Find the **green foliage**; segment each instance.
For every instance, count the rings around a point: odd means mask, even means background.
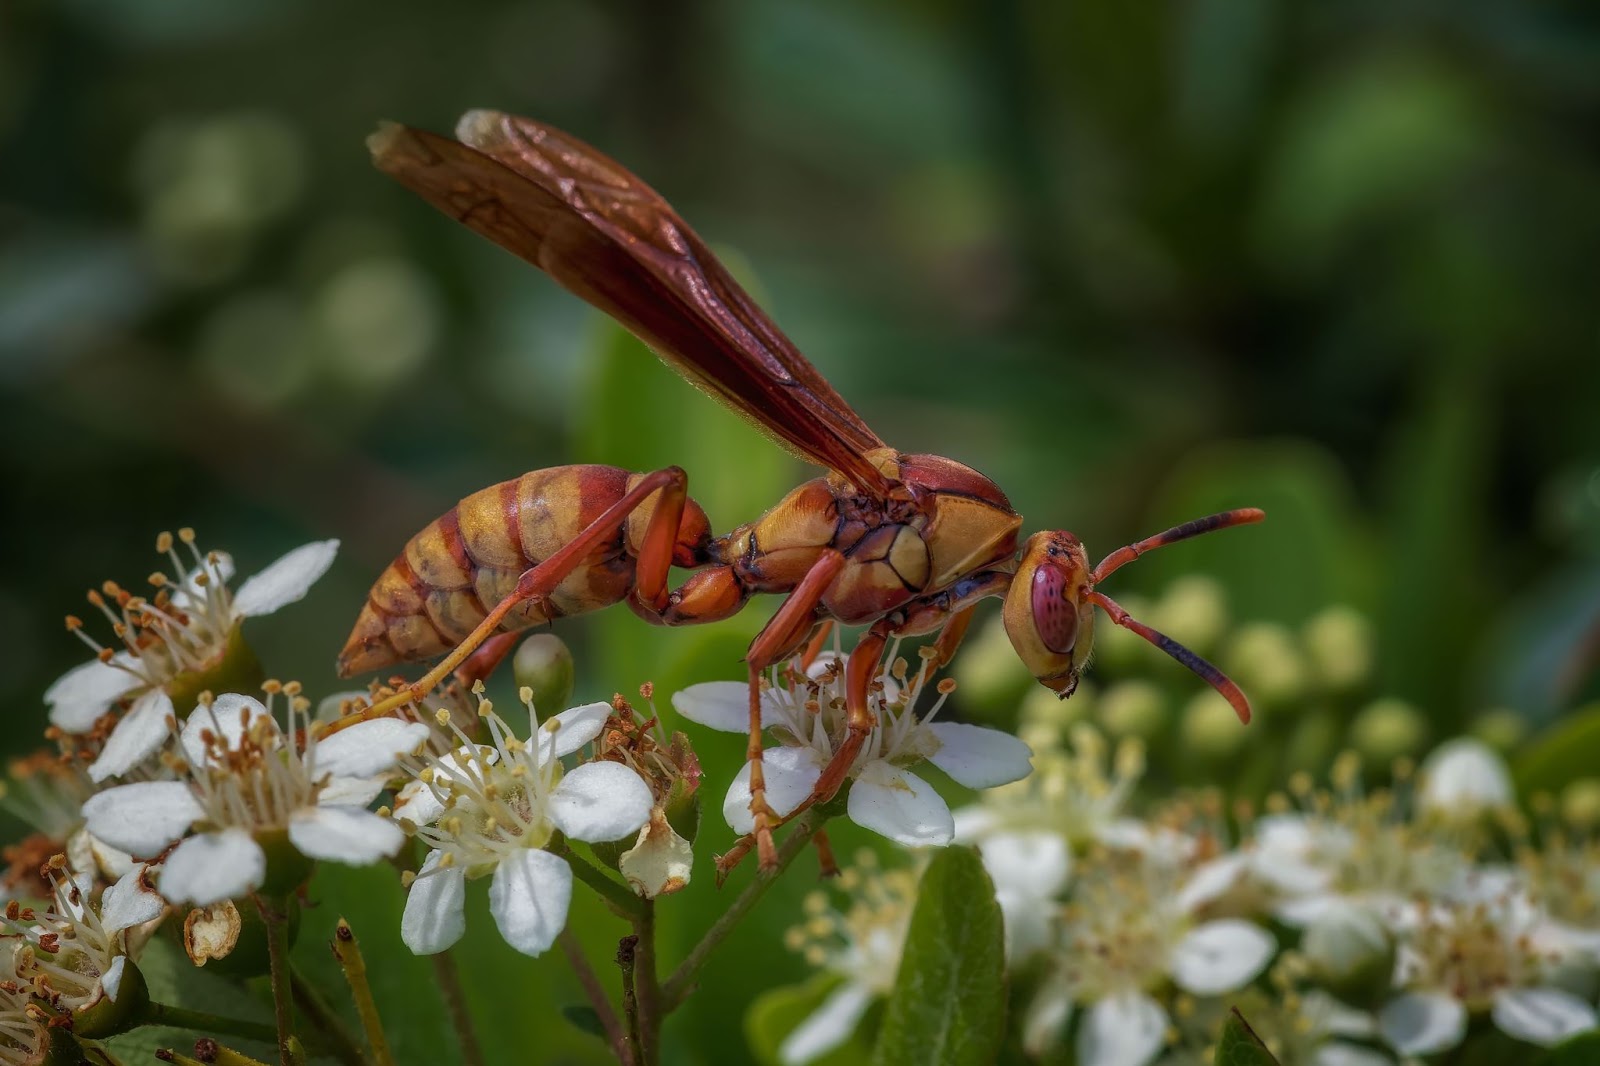
[[[1526,796],[1538,791],[1556,791],[1575,780],[1594,776],[1600,764],[1600,703],[1576,711],[1529,742],[1512,763],[1513,776],[1520,793]]]
[[[1536,1066],[1591,1066],[1600,1061],[1600,1031],[1589,1031],[1573,1037],[1552,1048],[1536,1060]]]
[[[991,882],[975,849],[953,846],[936,853],[923,874],[896,983],[872,1059],[879,1066],[911,1062],[979,1066],[994,1061],[1003,1040],[1006,1009],[1003,921]]]
[[[1213,1060],[1214,1066],[1278,1066],[1277,1060],[1268,1050],[1238,1010],[1234,1009],[1230,1013],[1223,1027]]]

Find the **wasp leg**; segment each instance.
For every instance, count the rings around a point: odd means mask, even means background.
[[[811,840],[817,851],[820,869],[820,876],[827,878],[838,876],[840,871],[832,849],[830,841],[825,830],[819,829]]]
[[[834,624],[833,619],[824,619],[817,627],[801,656],[800,665],[802,671],[808,671],[821,653],[833,628]]]
[[[487,680],[515,648],[516,644],[525,634],[512,632],[497,634],[486,641],[458,667],[455,673],[457,682],[465,689],[469,691],[478,680]]]
[[[746,758],[750,766],[751,811],[754,822],[753,833],[763,871],[776,867],[776,852],[771,833],[781,820],[767,803],[763,761],[760,680],[765,670],[793,651],[815,625],[815,614],[824,594],[846,562],[844,556],[836,550],[828,549],[823,552],[752,643],[747,654],[749,686],[749,738]]]

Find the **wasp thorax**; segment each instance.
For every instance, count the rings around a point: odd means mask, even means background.
[[[1005,601],[1003,619],[1011,644],[1032,674],[1044,685],[1064,698],[1072,694],[1092,646],[1093,608],[1084,595],[1089,586],[1090,570],[1082,545],[1073,534],[1063,531],[1047,531],[1034,534],[1025,544],[1022,559]]]

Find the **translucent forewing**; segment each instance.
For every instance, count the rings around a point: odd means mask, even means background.
[[[458,128],[461,142],[409,127],[387,124],[368,140],[377,165],[444,212],[551,275],[562,286],[617,319],[695,385],[732,407],[798,455],[844,474],[862,490],[886,499],[891,482],[862,455],[883,443],[763,313],[664,199],[619,164],[574,138],[527,119],[480,110],[464,116]]]

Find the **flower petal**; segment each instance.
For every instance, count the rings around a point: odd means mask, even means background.
[[[1178,890],[1175,901],[1187,912],[1192,912],[1224,895],[1236,884],[1247,868],[1249,860],[1244,853],[1235,852],[1226,854],[1201,864]]]
[[[1021,1040],[1024,1050],[1034,1057],[1043,1057],[1052,1047],[1071,1017],[1074,1005],[1072,987],[1057,973],[1043,984],[1025,1010],[1021,1024]]]
[[[295,848],[308,857],[333,861],[354,866],[368,865],[397,853],[404,841],[404,834],[394,822],[359,807],[331,805],[302,808],[291,813],[287,835]]]
[[[692,722],[715,730],[737,733],[747,733],[749,728],[749,687],[747,682],[714,681],[695,684],[672,694],[672,704],[678,714]],[[762,698],[762,726],[765,728],[775,723],[773,698],[764,690]]]
[[[253,617],[271,613],[302,598],[333,563],[339,544],[339,540],[327,540],[304,545],[289,552],[243,583],[234,595],[233,609],[240,617]]]
[[[170,735],[168,719],[176,716],[173,702],[163,689],[156,688],[148,691],[139,697],[116,725],[97,758],[88,769],[89,778],[96,783],[123,774],[161,749]]]
[[[407,722],[392,718],[381,718],[357,723],[315,743],[314,772],[317,777],[330,774],[336,777],[371,777],[391,770],[398,756],[411,753],[428,739],[430,731],[428,726],[420,722]]]
[[[204,812],[187,783],[176,781],[139,782],[113,787],[90,797],[84,804],[83,811],[89,832],[103,842],[136,856],[156,855],[181,836]]]
[[[957,782],[967,787],[977,789],[994,787],[1024,778],[1031,772],[1032,749],[1018,738],[1001,730],[957,722],[935,722],[921,728],[936,736],[940,747],[927,758]]]
[[[354,777],[334,777],[325,782],[317,794],[318,805],[332,807],[337,806],[366,807],[385,789],[390,775],[381,773],[368,778]]]
[[[1597,1015],[1593,1006],[1569,992],[1553,987],[1527,987],[1505,990],[1495,997],[1492,1010],[1493,1023],[1503,1032],[1517,1039],[1543,1047],[1550,1047],[1578,1033],[1597,1028]]]
[[[1378,1017],[1379,1031],[1386,1041],[1404,1056],[1428,1055],[1456,1047],[1466,1034],[1467,1014],[1465,1007],[1447,994],[1434,992],[1413,992],[1402,994],[1389,1001],[1380,1011]]]
[[[456,866],[440,868],[442,852],[432,850],[425,860],[409,890],[402,918],[401,939],[414,954],[422,955],[433,954],[447,949],[460,939],[464,932],[465,871]]]
[[[558,757],[573,753],[599,736],[613,709],[609,703],[597,702],[562,711],[541,723],[539,738],[541,760],[553,755]]]
[[[1125,992],[1101,999],[1088,1008],[1078,1030],[1076,1045],[1078,1066],[1142,1066],[1155,1058],[1165,1043],[1165,1034],[1169,1019],[1164,1009],[1152,998],[1141,992]]]
[[[1066,842],[1059,834],[1042,830],[996,832],[982,841],[979,848],[983,863],[997,888],[1041,901],[1050,899],[1065,886],[1071,870],[1071,852]]]
[[[508,945],[527,955],[538,956],[550,947],[565,924],[571,895],[572,872],[565,860],[541,850],[524,849],[501,861],[494,874],[489,893],[491,913]]]
[[[1024,961],[1050,945],[1054,924],[1054,906],[1037,896],[1004,888],[997,888],[994,898],[1002,911],[1005,955],[1009,965]]]
[[[992,808],[979,804],[974,804],[953,811],[954,833],[955,841],[961,843],[979,843],[990,834],[999,830],[1004,823]]]
[[[141,678],[116,664],[133,664],[137,662],[125,651],[113,657],[112,664],[93,659],[70,670],[57,679],[45,692],[44,701],[49,707],[49,719],[52,724],[70,733],[86,732],[119,699],[135,688],[145,684]]]
[[[127,960],[126,956],[118,955],[112,960],[105,973],[101,975],[100,984],[108,1000],[114,1003],[120,988],[120,984]]]
[[[687,886],[691,878],[693,854],[690,842],[676,833],[659,807],[651,811],[650,823],[642,828],[633,847],[619,856],[618,869],[637,894],[650,899],[677,891]]]
[[[1265,967],[1276,951],[1276,941],[1271,934],[1253,923],[1240,919],[1224,919],[1204,923],[1194,928],[1173,948],[1170,965],[1174,981],[1186,991],[1199,995],[1217,995],[1237,989],[1255,978]]]
[[[552,823],[570,838],[586,842],[611,841],[635,832],[649,820],[653,797],[649,787],[635,770],[618,763],[608,761],[582,764],[567,773],[549,797],[546,813]]]
[[[768,804],[779,817],[787,815],[809,796],[822,772],[822,762],[820,754],[808,747],[779,746],[765,750],[763,754],[765,793]],[[750,766],[748,762],[736,775],[729,787],[723,803],[723,812],[726,822],[737,833],[746,834],[754,830],[754,820],[750,811],[751,795],[749,786]]]
[[[229,828],[217,832],[203,833],[186,839],[175,848],[163,864],[160,888],[163,896],[174,903],[191,902],[202,906],[240,896],[261,884],[266,872],[266,855],[248,832],[239,828]]]
[[[107,935],[159,918],[165,910],[166,903],[149,883],[146,866],[140,864],[113,884],[106,888],[101,898],[99,918]]]
[[[261,720],[273,721],[264,706],[252,697],[236,693],[224,693],[217,696],[210,708],[198,704],[186,720],[180,735],[180,745],[189,764],[196,768],[216,764],[217,760],[211,755],[211,747],[219,741],[229,751],[237,751],[244,736]]]
[[[1424,761],[1421,768],[1421,784],[1418,797],[1420,807],[1450,817],[1474,817],[1484,810],[1506,808],[1514,803],[1514,792],[1508,768],[1500,755],[1482,741],[1469,737],[1458,737],[1440,744]]]
[[[802,1066],[836,1048],[850,1037],[874,997],[872,992],[863,985],[853,981],[845,981],[832,991],[816,1009],[785,1037],[778,1049],[779,1060],[786,1066]]]
[[[850,791],[847,803],[847,813],[852,821],[906,846],[945,846],[953,837],[954,823],[948,806],[932,787],[916,775],[875,759],[863,767]]]

